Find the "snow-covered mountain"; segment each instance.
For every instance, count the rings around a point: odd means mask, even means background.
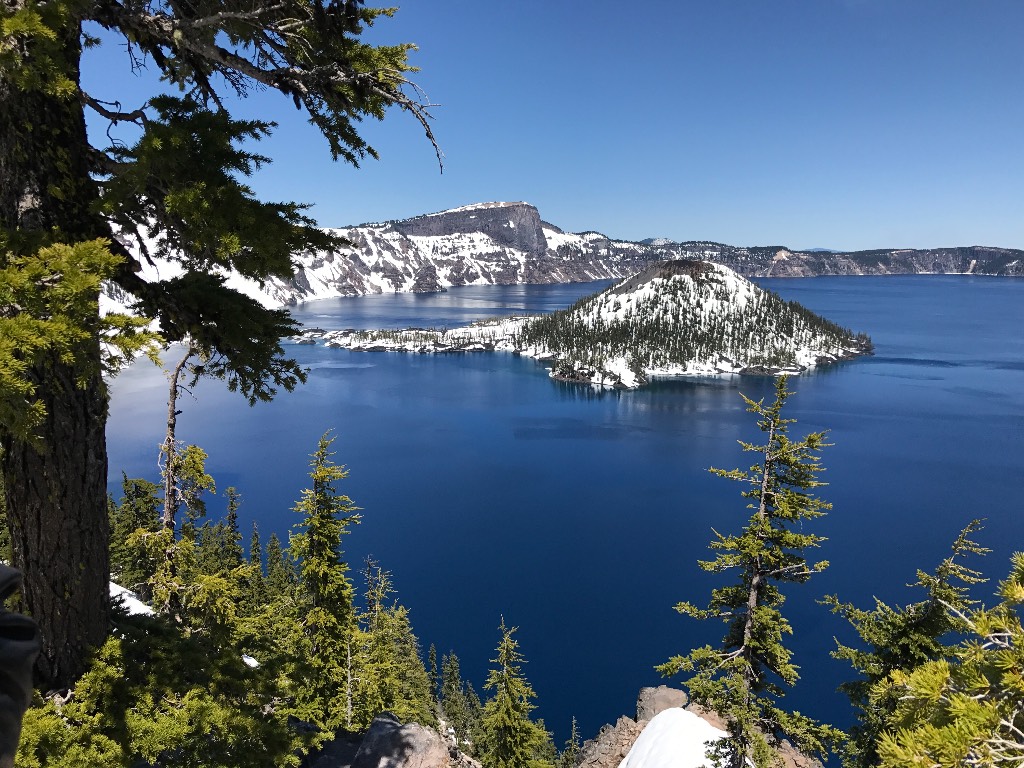
[[[550,374],[559,379],[612,387],[636,388],[654,377],[713,375],[723,373],[793,373],[870,352],[870,341],[816,315],[794,302],[786,302],[770,291],[763,290],[726,267],[706,262],[677,260],[648,266],[633,276],[570,307],[547,315],[501,319],[448,330],[308,331],[298,340],[361,351],[392,351],[440,353],[504,350],[552,362]]]
[[[672,259],[706,260],[720,263],[745,276],[794,276],[874,274],[943,273],[1024,275],[1024,251],[979,247],[923,250],[903,249],[853,252],[793,251],[781,246],[740,247],[705,241],[674,242],[661,237],[635,242],[615,239],[594,231],[571,234],[541,219],[538,209],[525,202],[490,202],[399,220],[335,229],[352,244],[336,252],[296,256],[296,276],[291,280],[271,279],[264,285],[230,274],[228,282],[269,306],[283,306],[321,298],[395,292],[424,292],[471,284],[555,283],[626,277],[652,263]],[[181,272],[175,264],[143,264],[143,279],[167,279]]]

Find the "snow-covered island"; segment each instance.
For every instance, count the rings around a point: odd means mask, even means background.
[[[728,268],[711,262],[678,260],[651,265],[635,275],[568,308],[546,315],[497,319],[455,329],[355,330],[324,331],[310,328],[294,339],[299,343],[317,343],[358,351],[398,351],[414,353],[464,353],[478,351],[505,351],[552,363],[548,375],[561,380],[628,389],[640,387],[653,378],[729,374],[765,374],[794,373],[871,353],[871,340],[841,327],[746,280]]]

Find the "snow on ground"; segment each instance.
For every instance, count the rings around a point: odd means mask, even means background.
[[[679,708],[669,708],[654,717],[643,730],[624,760],[620,763],[619,768],[705,768],[712,764],[706,759],[707,742],[724,738],[727,734],[693,713]]]
[[[109,585],[110,596],[115,599],[118,599],[123,607],[127,610],[130,615],[154,615],[153,609],[140,600],[129,590],[111,581]]]

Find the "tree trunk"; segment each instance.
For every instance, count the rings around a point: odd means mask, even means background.
[[[88,649],[103,643],[108,631],[108,523],[106,499],[107,459],[105,439],[106,393],[99,370],[100,344],[95,336],[76,351],[76,365],[55,358],[35,360],[30,375],[48,412],[39,432],[42,444],[36,445],[0,427],[6,505],[11,529],[15,566],[23,570],[25,606],[41,627],[44,646],[37,665],[37,682],[46,688],[68,688],[85,669]],[[40,91],[20,91],[10,80],[0,76],[0,230],[11,236],[11,249],[32,252],[45,242],[77,242],[111,234],[104,221],[95,212],[96,190],[88,171],[88,148],[82,104],[77,97],[59,98]],[[75,84],[79,81],[80,29],[75,25],[66,31],[58,65]],[[3,0],[10,9],[24,6],[24,0]],[[26,66],[32,66],[32,49],[28,49]],[[0,264],[6,263],[6,254],[0,252]]]

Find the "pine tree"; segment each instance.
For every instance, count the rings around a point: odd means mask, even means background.
[[[440,706],[445,720],[454,733],[457,743],[461,744],[469,740],[469,713],[460,668],[460,662],[453,650],[442,657]]]
[[[1012,556],[1011,574],[998,587],[999,602],[993,609],[977,608],[965,612],[953,610],[954,619],[966,627],[968,635],[949,658],[929,661],[911,670],[896,670],[872,689],[871,700],[886,708],[893,701],[896,705],[887,730],[881,734],[878,749],[882,768],[900,768],[919,765],[940,768],[1019,766],[1024,763],[1024,628],[1020,619],[1024,602],[1024,552]]]
[[[492,661],[497,665],[489,674],[485,688],[494,693],[484,706],[480,724],[481,738],[475,750],[484,768],[554,768],[547,758],[553,750],[550,735],[537,723],[530,719],[535,693],[523,675],[522,665],[525,661],[518,649],[518,643],[513,636],[517,628],[507,628],[502,618],[499,628],[502,637],[497,648],[497,658]]]
[[[717,554],[714,560],[699,562],[701,569],[714,573],[737,570],[737,582],[713,590],[707,609],[683,601],[675,607],[680,613],[700,619],[722,619],[728,627],[720,647],[706,646],[675,657],[658,667],[661,674],[693,673],[684,681],[694,702],[718,712],[728,721],[728,735],[708,753],[720,765],[742,768],[749,759],[758,768],[773,765],[777,758],[773,745],[776,740],[790,738],[803,752],[824,754],[839,733],[796,712],[786,712],[777,702],[798,679],[797,668],[791,661],[791,652],[783,643],[783,636],[793,631],[779,609],[784,599],[779,583],[803,583],[826,567],[828,562],[808,563],[803,551],[820,545],[824,537],[804,532],[805,523],[823,515],[830,505],[813,495],[813,490],[825,484],[816,478],[821,470],[817,453],[826,446],[824,433],[811,433],[797,442],[788,437],[788,427],[795,420],[782,418],[781,412],[790,393],[785,376],[776,381],[776,399],[769,407],[744,397],[749,411],[759,416],[758,427],[767,435],[764,444],[740,443],[744,451],[756,453],[761,461],[748,470],[711,470],[714,474],[742,483],[752,512],[741,534],[725,535],[716,532],[710,547]]]
[[[577,721],[573,716],[572,721],[570,734],[559,757],[558,768],[575,768],[576,764],[581,752],[582,743]]]
[[[367,610],[360,617],[360,630],[357,640],[359,650],[356,658],[357,682],[355,687],[356,713],[350,725],[366,728],[374,717],[384,711],[391,712],[404,722],[414,721],[426,725],[436,725],[437,721],[429,688],[429,678],[420,656],[419,643],[412,631],[407,609],[394,601],[390,574],[371,558],[367,558],[364,574],[366,586],[365,601]]]
[[[245,598],[247,602],[247,609],[250,614],[254,614],[267,604],[268,596],[264,575],[263,551],[257,523],[253,522],[252,532],[246,571],[247,586]]]
[[[878,750],[882,733],[893,727],[893,716],[900,705],[899,690],[882,684],[896,671],[907,673],[928,662],[950,658],[956,650],[948,644],[951,636],[968,632],[969,626],[962,616],[976,603],[969,598],[968,589],[984,580],[979,572],[959,562],[970,554],[979,555],[988,551],[969,538],[982,526],[976,519],[964,529],[953,543],[951,554],[930,574],[918,570],[915,586],[927,591],[926,599],[904,606],[891,606],[877,599],[872,610],[859,609],[848,603],[840,603],[834,595],[823,601],[851,624],[860,638],[861,646],[848,646],[838,642],[833,657],[848,661],[859,675],[856,680],[844,683],[839,687],[849,698],[857,713],[857,719],[842,750],[844,765],[859,768],[871,768],[880,764]]]
[[[323,727],[329,728],[342,724],[346,718],[345,686],[347,677],[345,662],[356,626],[353,602],[353,587],[341,548],[342,538],[360,518],[350,498],[337,492],[336,483],[347,476],[346,469],[333,463],[331,448],[334,438],[324,434],[311,458],[311,488],[304,490],[294,509],[303,518],[290,540],[290,554],[297,563],[301,601],[302,653],[305,676],[298,690],[297,704],[300,715]]]
[[[439,682],[438,671],[438,664],[436,646],[431,642],[428,653],[428,670],[431,693],[431,698],[436,707],[438,703]]]
[[[111,576],[114,581],[138,594],[142,600],[149,600],[151,596],[148,582],[156,571],[157,563],[148,548],[138,540],[138,535],[155,534],[159,529],[159,486],[144,479],[130,479],[122,472],[122,497],[120,503],[112,506],[110,555],[111,559]]]
[[[332,156],[353,163],[377,155],[355,129],[364,117],[381,119],[390,105],[409,111],[430,135],[425,105],[406,94],[409,45],[369,45],[363,31],[394,11],[365,7],[359,0],[261,3],[239,0],[133,3],[11,0],[0,5],[0,223],[0,449],[16,564],[25,574],[25,597],[46,641],[37,671],[50,687],[66,688],[83,670],[90,647],[99,648],[107,634],[106,392],[102,372],[138,350],[146,321],[157,318],[165,342],[192,340],[202,352],[204,373],[221,377],[251,401],[269,399],[279,387],[294,388],[305,376],[279,343],[296,328],[285,311],[268,309],[227,285],[222,272],[230,268],[251,279],[292,276],[292,255],[337,247],[340,240],[316,228],[301,204],[260,202],[244,180],[268,160],[243,147],[273,130],[269,120],[235,120],[226,109],[232,98],[269,87],[293,102],[325,137]],[[82,88],[82,60],[97,41],[86,30],[98,29],[125,44],[124,68],[149,67],[161,80],[153,95],[121,108],[125,95]],[[114,231],[135,241],[144,259],[154,251],[183,268],[177,277],[146,282],[131,251],[113,238]],[[104,279],[125,291],[143,317],[140,324],[120,315],[99,316],[98,293]],[[86,132],[86,108],[112,129]],[[120,136],[118,124],[130,126],[129,137]],[[94,85],[105,90],[115,78]]]
[[[267,573],[264,585],[268,599],[271,600],[289,597],[292,593],[299,578],[294,564],[287,552],[282,546],[276,532],[272,532],[268,540],[266,551]]]

